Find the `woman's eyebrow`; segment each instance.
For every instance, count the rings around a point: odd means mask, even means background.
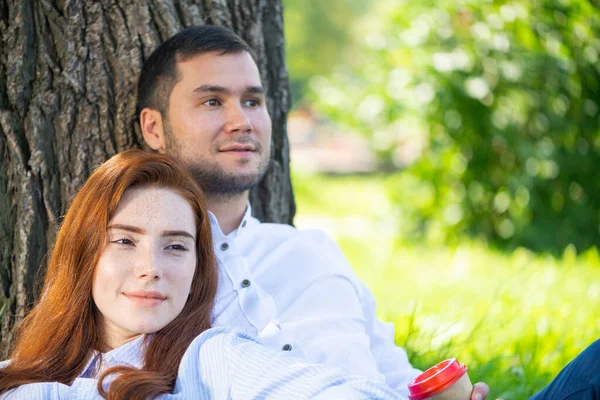
[[[141,228],[129,225],[119,224],[113,224],[108,226],[108,229],[117,229],[139,234],[145,234],[146,230]],[[195,236],[188,232],[183,230],[167,230],[162,232],[162,236],[167,237],[178,236],[192,238],[190,239],[195,240]]]
[[[108,229],[117,229],[126,231],[134,233],[143,234],[147,232],[144,229],[137,227],[129,225],[119,224],[113,224],[108,226]]]
[[[181,236],[190,238],[193,240],[195,240],[195,236],[185,231],[181,230],[169,230],[167,231],[163,231],[163,233],[162,235],[166,237],[177,236]]]

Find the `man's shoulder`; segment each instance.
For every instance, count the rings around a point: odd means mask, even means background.
[[[282,240],[304,240],[308,242],[314,241],[323,244],[335,244],[334,240],[324,231],[317,229],[313,229],[303,230],[287,224],[275,223],[261,223],[255,228],[271,236],[280,238]]]
[[[260,245],[259,243],[272,249],[277,248],[293,253],[302,252],[305,256],[309,256],[308,252],[314,252],[322,257],[327,257],[328,255],[337,259],[341,257],[345,259],[339,247],[333,238],[323,231],[318,229],[307,229],[309,230],[298,229],[290,225],[275,223],[261,223],[253,233],[255,244]],[[256,240],[260,238],[263,240]]]
[[[326,232],[317,229],[301,230],[289,225],[273,223],[263,223],[247,237],[253,243],[245,243],[251,251],[261,255],[268,254],[271,260],[278,258],[285,259],[286,263],[278,265],[285,265],[297,271],[301,271],[311,277],[317,272],[319,276],[335,274],[342,274],[354,279],[355,275],[338,245]]]

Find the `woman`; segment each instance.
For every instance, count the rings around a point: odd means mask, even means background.
[[[61,227],[49,264],[41,296],[35,306],[16,331],[17,340],[9,363],[0,372],[0,392],[7,398],[60,398],[67,395],[81,398],[144,399],[161,395],[178,398],[306,398],[316,396],[324,398],[399,398],[384,385],[359,378],[345,378],[321,366],[312,366],[267,350],[242,333],[223,329],[209,329],[218,278],[216,261],[212,250],[210,226],[203,195],[182,165],[171,157],[132,150],[114,156],[94,172],[74,199]]]

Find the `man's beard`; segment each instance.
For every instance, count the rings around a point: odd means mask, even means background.
[[[209,165],[205,164],[201,165],[192,161],[188,161],[187,164],[189,170],[197,184],[201,187],[208,196],[232,197],[248,190],[258,184],[265,174],[268,168],[269,158],[267,157],[261,161],[258,170],[255,174],[245,175],[238,175],[224,171],[220,166],[215,164]]]
[[[187,166],[189,171],[197,183],[208,197],[233,197],[244,192],[257,185],[264,176],[269,166],[270,152],[270,146],[267,150],[266,154],[263,154],[263,149],[260,143],[252,140],[246,135],[243,135],[231,141],[241,144],[247,144],[251,143],[255,146],[255,153],[263,155],[262,159],[255,174],[241,175],[227,172],[216,162],[204,162],[200,163],[195,160],[186,160],[181,157],[181,144],[176,141],[167,123],[164,130],[166,149],[166,153],[180,158]],[[215,144],[211,151],[218,152],[218,144]]]

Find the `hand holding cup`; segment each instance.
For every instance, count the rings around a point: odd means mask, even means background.
[[[423,400],[427,399],[434,400],[470,400],[473,386],[467,373],[467,367],[453,358],[441,362],[430,368],[418,376],[408,385],[409,391],[409,400]]]

